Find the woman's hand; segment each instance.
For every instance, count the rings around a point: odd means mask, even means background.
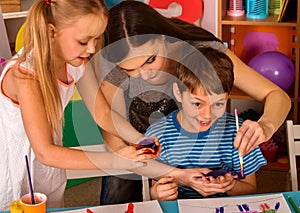
[[[152,185],[153,184],[150,189],[150,196],[152,200],[165,201],[172,200],[176,200],[178,197],[178,186],[176,182],[174,177],[162,177],[164,178],[160,178],[156,183],[156,181],[152,181]]]
[[[248,153],[256,147],[267,140],[266,135],[266,131],[268,131],[267,127],[260,123],[255,121],[247,120],[246,120],[239,129],[238,131],[233,145],[239,149],[239,155],[242,156]]]

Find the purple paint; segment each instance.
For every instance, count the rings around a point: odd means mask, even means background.
[[[156,153],[158,149],[158,148],[155,143],[154,139],[150,138],[146,138],[139,142],[140,143],[135,146],[137,150],[144,148],[149,148],[154,150],[155,152]],[[151,150],[147,149],[142,153],[146,154],[150,154],[153,153]]]
[[[207,177],[211,177],[216,178],[220,176],[225,176],[227,174],[231,174],[232,176],[236,176],[236,179],[241,179],[245,178],[244,174],[241,172],[237,172],[228,170],[224,170],[223,169],[219,170],[214,170],[204,175]]]

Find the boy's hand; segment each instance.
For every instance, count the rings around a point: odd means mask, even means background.
[[[234,187],[236,182],[235,177],[230,174],[227,174],[223,176],[219,176],[216,178],[209,176],[210,177],[203,176],[200,178],[193,177],[194,180],[199,182],[199,186],[200,186],[197,191],[205,197],[213,195],[217,193],[225,193],[229,191]]]
[[[169,172],[169,175],[175,177],[177,181],[179,184],[184,186],[188,186],[195,189],[198,185],[198,184],[194,179],[193,181],[193,177],[202,176],[212,170],[205,168],[190,168],[182,169],[176,168]]]
[[[224,193],[230,190],[235,186],[236,180],[232,180],[235,179],[229,173],[229,176],[226,175],[218,178],[219,179],[206,179],[208,178],[204,175],[212,171],[212,170],[206,168],[195,168],[181,169],[175,168],[170,174],[175,177],[179,184],[186,186],[188,186],[192,188],[201,194],[202,196],[207,197],[213,195],[217,193]]]
[[[157,181],[152,181],[152,185],[153,184],[150,189],[150,193],[151,199],[155,200],[162,201],[176,200],[178,197],[178,186],[176,182],[174,177],[165,177],[161,178]]]

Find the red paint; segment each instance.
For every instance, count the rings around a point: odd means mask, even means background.
[[[92,210],[88,209],[86,209],[86,213],[94,213]]]
[[[133,203],[129,203],[128,205],[128,209],[123,213],[134,213],[134,204]]]

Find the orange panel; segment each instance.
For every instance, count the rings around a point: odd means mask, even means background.
[[[296,30],[291,27],[284,27],[262,26],[245,26],[235,26],[235,33],[231,33],[231,40],[234,40],[234,45],[231,46],[231,48],[246,64],[256,55],[263,52],[267,51],[277,51],[281,52],[286,55],[293,60],[295,60],[295,47],[296,45],[295,40]]]

